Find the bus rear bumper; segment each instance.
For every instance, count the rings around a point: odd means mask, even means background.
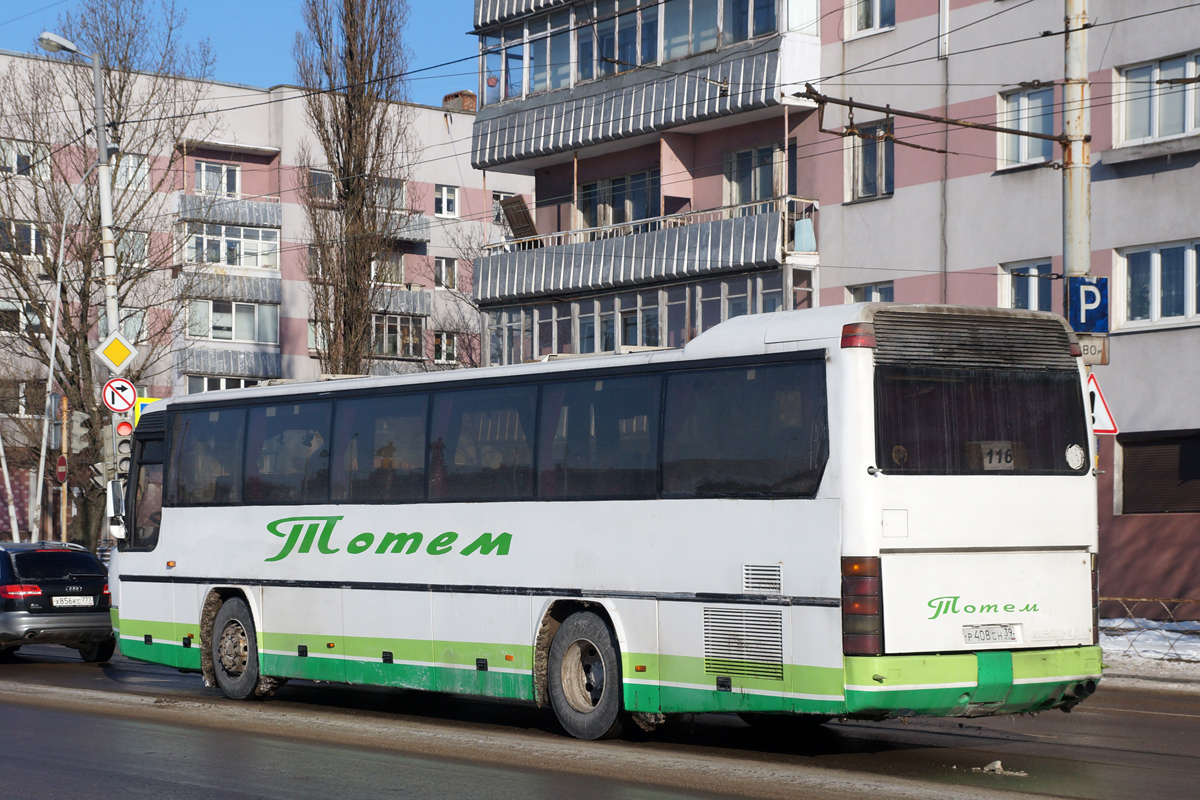
[[[845,657],[846,692],[845,699],[848,716],[871,718],[919,716],[946,716],[967,717],[1030,712],[1058,708],[1068,709],[1095,691],[1101,676],[1101,651],[1097,645],[1068,648],[907,656]]]

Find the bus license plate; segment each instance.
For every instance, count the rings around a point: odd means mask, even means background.
[[[92,607],[95,603],[94,598],[89,596],[57,596],[52,598],[52,604],[56,607]]]
[[[1015,625],[979,625],[977,626],[963,626],[964,640],[966,644],[1008,643],[1017,641]]]

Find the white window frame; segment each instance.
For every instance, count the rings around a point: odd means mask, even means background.
[[[493,215],[492,220],[493,224],[506,225],[506,219],[501,205],[503,201],[517,195],[514,192],[492,191]]]
[[[1109,300],[1119,308],[1119,327],[1125,329],[1193,325],[1200,321],[1200,298],[1197,283],[1200,278],[1200,239],[1126,248],[1118,251],[1115,287],[1115,297]],[[1162,251],[1176,248],[1184,249],[1184,291],[1182,315],[1162,316]],[[1144,319],[1131,319],[1130,297],[1131,293],[1130,256],[1147,253],[1150,259],[1149,308],[1148,317]]]
[[[450,257],[434,257],[434,288],[449,290],[456,290],[458,281],[458,259]]]
[[[0,139],[0,174],[7,175],[27,175],[31,172],[35,173],[38,178],[45,179],[50,176],[49,150],[47,146],[23,140],[5,139]],[[27,162],[23,169],[20,162],[23,155]]]
[[[149,160],[146,155],[131,153],[122,153],[115,159],[114,178],[114,185],[120,189],[145,190],[149,184]]]
[[[1122,101],[1114,104],[1116,112],[1116,139],[1123,147],[1196,135],[1200,134],[1200,84],[1195,82],[1185,83],[1177,88],[1158,84],[1163,62],[1179,59],[1185,61],[1184,80],[1200,78],[1200,51],[1121,67],[1117,70],[1119,79],[1115,85]],[[1147,90],[1147,84],[1129,79],[1128,72],[1149,67],[1151,71],[1148,83],[1150,93],[1148,106],[1149,120],[1149,135],[1140,137],[1129,137],[1127,133],[1131,103]],[[1184,97],[1184,123],[1182,132],[1163,135],[1159,131],[1159,108],[1162,96],[1169,91],[1179,91]]]
[[[27,380],[15,379],[6,379],[5,383],[17,384],[17,408],[15,412],[7,413],[8,417],[31,417],[42,418],[46,408],[30,408],[29,386],[40,387],[44,392],[45,382],[34,379]]]
[[[189,339],[211,341],[252,343],[279,345],[279,305],[272,304],[249,303],[240,301],[204,299],[193,299],[188,304],[186,334]],[[214,303],[230,303],[231,326],[229,337],[214,337],[212,324]],[[237,338],[236,333],[236,319],[239,306],[254,308],[254,338]],[[265,307],[274,309],[274,339],[258,337],[263,324],[262,311]],[[199,319],[196,312],[200,304],[207,304],[207,334],[202,334],[197,331]]]
[[[845,12],[850,36],[855,37],[895,30],[895,22],[896,0],[847,0]],[[890,5],[892,12],[892,23],[885,25],[881,23],[882,16],[881,12],[884,5]],[[860,25],[860,8],[865,7],[869,9],[870,20],[869,24]]]
[[[192,375],[185,375],[187,385],[185,390],[188,395],[221,390],[247,388],[257,385],[263,379],[226,376]],[[198,392],[192,391],[192,383],[193,379],[201,381],[203,385]],[[215,388],[208,388],[208,382],[213,380],[220,381],[220,386]],[[238,385],[232,385],[235,381]]]
[[[459,218],[461,214],[461,208],[459,203],[460,187],[451,185],[435,184],[434,211],[435,217],[444,218]],[[452,206],[451,210],[447,211],[447,205]]]
[[[894,302],[894,281],[881,281],[873,283],[845,287],[847,299],[847,303],[868,302]],[[888,293],[892,294],[890,298],[883,296]]]
[[[440,364],[458,364],[457,347],[457,334],[449,331],[435,331],[433,347],[434,362]]]
[[[1056,284],[1061,290],[1061,285],[1055,283],[1051,278],[1052,265],[1049,258],[1010,263],[1002,265],[1001,280],[1001,306],[1007,308],[1024,308],[1028,310],[1042,310],[1042,289],[1045,288],[1047,295],[1045,305],[1047,310],[1052,308]],[[1026,282],[1031,305],[1027,307],[1016,305],[1017,289],[1017,281]],[[1042,267],[1046,268],[1036,273],[1022,274],[1022,271],[1037,270]],[[1042,282],[1047,281],[1048,285]]]
[[[376,313],[372,319],[372,351],[375,357],[387,359],[424,359],[424,317],[416,315]],[[386,337],[392,335],[388,329],[389,324],[395,322],[396,347],[392,352]],[[383,326],[383,345],[379,340],[381,326]],[[409,337],[405,337],[406,326],[410,329]]]
[[[36,259],[45,255],[45,237],[43,232],[34,222],[22,220],[8,220],[0,222],[5,228],[3,234],[6,238],[8,245],[7,249],[0,242],[0,249],[26,257]],[[22,239],[26,231],[29,236],[29,248],[22,247]]]
[[[390,286],[403,286],[406,282],[406,273],[407,265],[404,252],[387,252],[379,254],[372,262],[372,280],[375,284]],[[388,278],[380,268],[381,260],[387,260],[392,258],[396,259],[398,274],[394,280]]]
[[[198,222],[189,222],[180,225],[184,238],[183,252],[186,263],[196,265],[236,266],[253,269],[278,270],[280,247],[280,230],[273,228],[260,228],[252,226],[222,225]],[[210,238],[221,241],[216,262],[207,260],[207,242]],[[227,263],[227,242],[238,241],[238,264]],[[257,231],[258,238],[247,237],[245,231]],[[236,237],[228,235],[231,228],[240,232]],[[274,247],[263,247],[262,242],[272,242]],[[252,253],[248,246],[250,242],[256,243]],[[273,241],[264,237],[264,233],[273,235]],[[256,263],[248,263],[251,255]],[[201,237],[204,241],[203,246],[198,242]]]
[[[238,198],[242,197],[241,165],[230,163],[197,159],[193,173],[195,185],[195,194],[204,196]],[[200,174],[207,174],[209,166],[215,168],[220,176],[219,187],[214,190],[206,189],[200,178]],[[232,192],[227,188],[231,172],[233,174],[234,188]]]
[[[891,137],[894,133],[894,119],[883,119],[861,124],[857,127],[863,135],[850,137],[851,161],[851,196],[854,201],[890,197],[894,195],[894,163],[895,143]],[[876,191],[872,193],[867,193],[864,179],[863,150],[869,140],[874,142],[876,149],[875,177]],[[892,188],[886,186],[889,167],[892,174]],[[871,135],[867,130],[880,132]]]
[[[309,197],[314,201],[320,203],[331,203],[336,199],[335,182],[335,176],[332,170],[312,168],[308,168],[308,175],[309,180],[308,187]]]
[[[757,147],[727,152],[726,160],[725,181],[727,189],[727,205],[741,205],[764,202],[776,196],[774,191],[777,148],[773,145],[766,145]],[[751,198],[740,197],[737,178],[739,156],[749,154],[751,162],[750,166]],[[765,155],[769,160],[769,184],[766,193],[762,196],[760,181],[760,166],[759,161]]]
[[[1045,140],[1012,134],[1000,134],[999,139],[999,163],[1001,168],[1031,164],[1046,163],[1054,159],[1053,143]],[[999,112],[1002,126],[1029,132],[1031,129],[1028,108],[1030,98],[1035,95],[1049,94],[1050,134],[1055,130],[1055,116],[1054,89],[1052,85],[1036,89],[1026,89],[1001,95]],[[1049,157],[1040,154],[1030,155],[1034,147],[1044,148],[1046,144],[1051,145]],[[1010,158],[1010,149],[1015,149],[1015,158]]]
[[[122,335],[131,343],[136,344],[144,339],[146,314],[146,309],[126,308],[120,308],[120,316],[122,321],[121,328]],[[102,342],[109,334],[106,307],[99,306],[97,312],[97,325],[99,338]]]

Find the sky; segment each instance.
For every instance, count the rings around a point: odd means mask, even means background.
[[[175,0],[189,15],[183,39],[191,44],[207,36],[216,55],[215,76],[216,80],[262,87],[295,82],[291,47],[300,24],[301,0]],[[475,38],[465,34],[472,28],[473,0],[409,0],[410,16],[406,39],[411,52],[410,69],[419,69],[474,55],[478,51]],[[55,30],[59,15],[78,6],[78,0],[0,0],[0,49],[22,52],[40,51],[34,42],[42,30]],[[466,88],[476,90],[475,61],[469,60],[414,75],[409,87],[410,100],[439,107],[444,94]],[[157,0],[147,0],[147,7],[157,8]]]

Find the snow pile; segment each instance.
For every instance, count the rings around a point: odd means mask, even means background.
[[[1101,633],[1100,641],[1105,657],[1118,656],[1158,660],[1192,662],[1200,663],[1200,621],[1169,622],[1134,618],[1105,618],[1100,620]]]

